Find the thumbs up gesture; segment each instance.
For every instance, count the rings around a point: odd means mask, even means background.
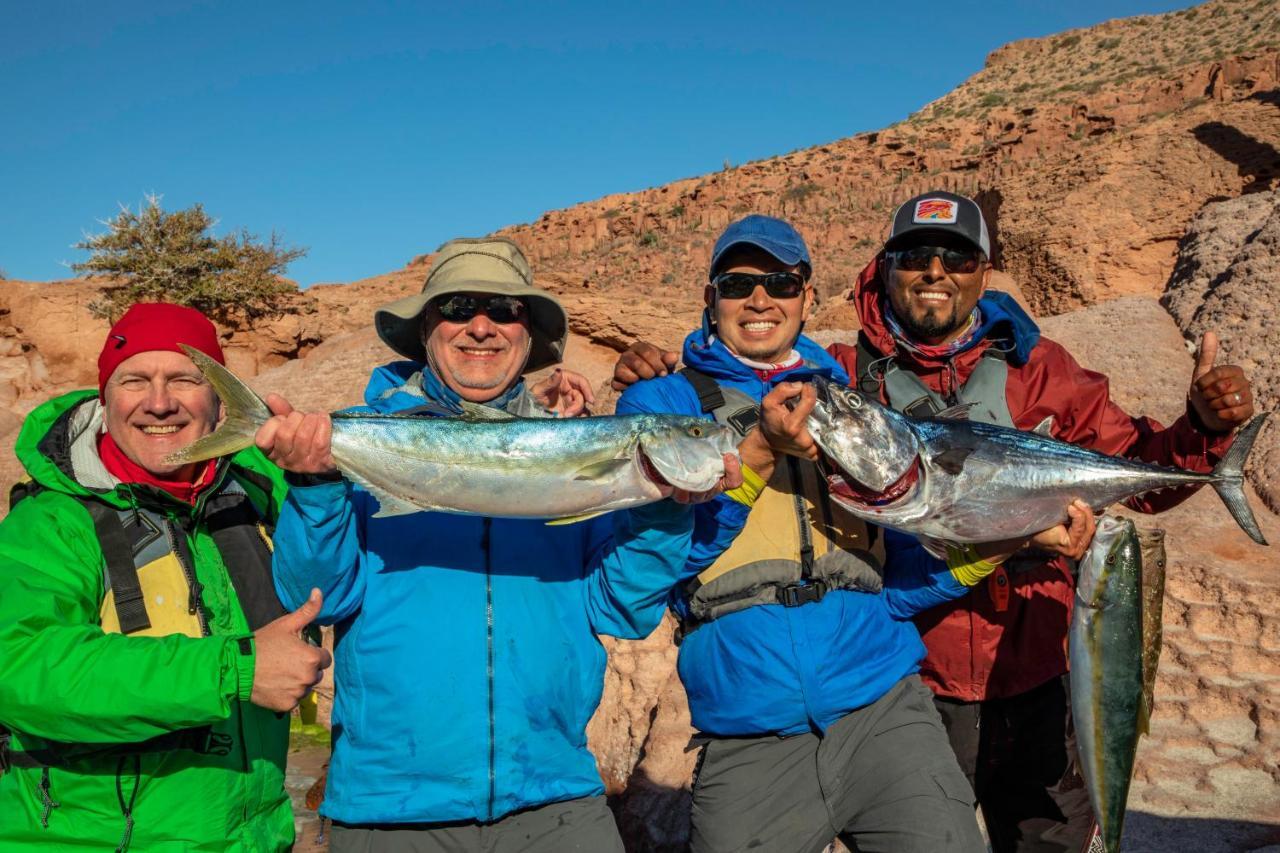
[[[1198,350],[1189,396],[1189,402],[1205,427],[1215,433],[1225,433],[1248,421],[1254,414],[1253,397],[1250,384],[1241,367],[1233,365],[1215,366],[1219,343],[1215,332],[1209,331],[1204,334]]]
[[[298,609],[279,618],[255,632],[255,665],[251,701],[261,707],[280,712],[289,711],[320,682],[324,671],[332,662],[328,651],[310,645],[300,638],[301,631],[317,617],[322,607],[322,597],[319,589],[313,589],[307,601]]]

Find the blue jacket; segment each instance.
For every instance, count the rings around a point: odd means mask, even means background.
[[[753,606],[702,625],[686,636],[679,650],[678,669],[688,695],[694,726],[710,735],[728,736],[822,732],[848,712],[877,700],[906,675],[916,672],[925,650],[910,617],[923,609],[956,598],[969,590],[955,580],[943,562],[927,554],[912,537],[884,530],[887,557],[883,591],[879,594],[848,590],[831,591],[821,601],[790,608],[775,604]],[[805,370],[847,385],[848,375],[820,346],[802,336],[795,346],[805,363],[766,382],[736,358],[704,328],[685,339],[683,363],[759,400],[792,373]],[[684,616],[683,584],[714,562],[746,524],[749,507],[723,496],[695,508],[695,527],[689,560],[672,595],[672,608]],[[638,412],[699,413],[700,405],[692,385],[682,376],[673,375],[635,384],[625,391],[616,407],[619,414]]]
[[[378,503],[366,492],[345,481],[297,487],[289,491],[275,535],[274,571],[280,600],[290,609],[300,606],[314,586],[324,594],[320,623],[336,625],[333,749],[323,814],[346,823],[491,821],[523,808],[602,793],[595,760],[587,749],[585,728],[600,699],[606,655],[596,633],[628,638],[646,637],[661,620],[668,591],[686,561],[693,513],[667,500],[571,525],[435,513],[372,518]],[[422,398],[397,390],[419,366],[401,362],[374,371],[365,396],[373,411],[397,411],[424,403]],[[427,373],[428,398],[448,398],[437,379]]]

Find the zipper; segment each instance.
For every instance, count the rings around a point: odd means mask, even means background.
[[[798,526],[800,542],[800,552],[802,568],[802,578],[807,580],[813,577],[814,550],[803,493],[803,481],[799,461],[794,457],[788,456],[787,461],[793,484],[793,500]]]
[[[495,677],[494,615],[493,606],[492,565],[490,546],[491,518],[486,517],[482,519],[483,528],[481,544],[484,554],[486,585],[486,604],[485,608],[486,628],[486,664],[488,695],[488,729],[489,743],[488,766],[488,818],[492,819],[495,811],[496,793],[496,760],[495,693],[494,683]]]
[[[185,533],[179,531],[173,518],[167,516],[165,520],[165,528],[170,547],[184,574],[189,590],[188,613],[196,616],[203,636],[211,636],[202,602],[203,586],[198,580],[193,566],[189,563],[184,548],[180,546],[180,538],[185,541]]]

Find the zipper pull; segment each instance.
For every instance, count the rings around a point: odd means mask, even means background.
[[[1008,573],[1003,566],[997,566],[988,578],[988,589],[995,606],[996,612],[1004,612],[1008,610],[1010,593],[1010,579]]]
[[[198,605],[202,598],[203,586],[198,580],[193,579],[190,586],[189,603],[189,607],[188,611],[189,615],[196,615]]]

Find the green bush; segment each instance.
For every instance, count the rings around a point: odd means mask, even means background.
[[[307,254],[305,249],[284,247],[274,232],[265,245],[246,230],[217,239],[207,232],[216,224],[199,203],[174,213],[161,210],[159,196],[149,196],[136,213],[125,206],[107,225],[107,232],[88,237],[74,247],[90,252],[89,260],[71,265],[80,274],[109,276],[117,282],[107,287],[102,298],[88,305],[94,316],[115,320],[132,304],[143,301],[164,301],[195,307],[223,324],[278,313],[287,299],[297,292],[295,286],[280,279],[289,263]]]
[[[659,242],[659,236],[653,231],[645,231],[638,241],[641,246],[657,246]]]

